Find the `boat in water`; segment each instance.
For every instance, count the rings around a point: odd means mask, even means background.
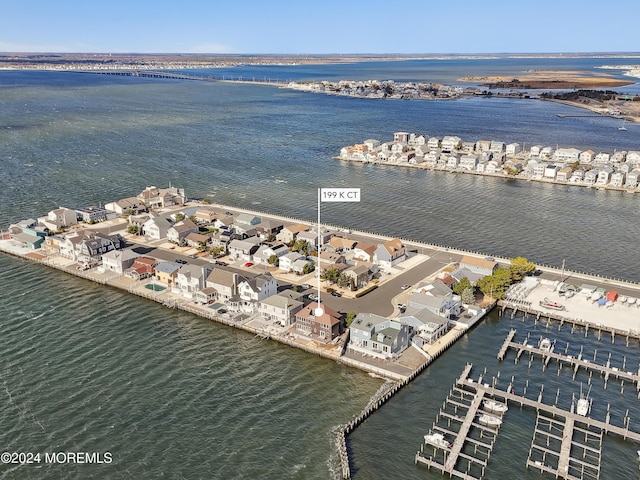
[[[492,400],[484,400],[483,402],[483,406],[485,410],[495,413],[504,413],[508,410],[508,406],[506,404]]]
[[[554,348],[553,344],[549,338],[543,338],[540,343],[539,347],[543,352],[547,352],[549,353],[553,352]]]
[[[541,307],[556,310],[565,310],[565,306],[557,302],[555,302],[545,297],[544,300],[540,301],[539,304]]]
[[[580,397],[577,402],[576,407],[576,414],[583,416],[588,416],[590,408],[590,404],[589,395],[591,386],[590,386],[586,396],[583,396],[582,389],[581,385]]]
[[[502,423],[501,419],[495,416],[487,414],[482,414],[478,416],[478,422],[483,425],[490,427],[495,428],[499,427]]]
[[[446,449],[451,449],[452,444],[446,440],[442,434],[438,433],[430,433],[424,436],[425,443],[441,448]]]

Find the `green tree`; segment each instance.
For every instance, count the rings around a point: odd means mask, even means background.
[[[308,274],[314,271],[315,271],[315,263],[310,261],[311,262],[306,263],[303,268],[303,272],[304,274]]]
[[[211,200],[209,198],[205,198],[201,201],[205,204],[211,204]]]
[[[473,287],[469,279],[465,276],[460,279],[460,280],[453,288],[453,292],[457,294],[458,295],[462,295],[463,291],[469,288],[473,288]]]
[[[461,295],[461,299],[464,304],[470,305],[475,303],[475,298],[474,289],[470,287],[471,288],[464,289]]]
[[[279,265],[279,258],[276,256],[278,255],[273,254],[268,258],[268,262],[270,265],[277,266]]]
[[[136,225],[129,225],[127,229],[127,232],[130,234],[134,234],[134,235],[138,234],[138,226]]]
[[[345,288],[350,286],[351,282],[351,278],[343,273],[338,276],[338,278],[337,283],[339,287]]]
[[[321,274],[320,276],[322,280],[328,281],[332,283],[337,283],[340,276],[340,272],[337,269],[332,267],[332,268],[325,269]]]
[[[197,219],[195,215],[190,215],[188,218],[195,224],[197,224]]]
[[[347,327],[349,327],[357,315],[358,314],[354,311],[349,311],[351,312],[348,312],[345,318],[345,323]]]
[[[292,248],[293,251],[296,251],[303,255],[308,256],[312,249],[312,248],[311,244],[307,241],[303,239],[300,239],[295,241]]]
[[[524,276],[532,274],[536,269],[535,263],[528,261],[528,259],[524,257],[517,257],[510,260],[510,264],[509,268],[513,282],[517,282],[521,280]]]
[[[486,276],[482,278],[477,282],[477,286],[484,295],[492,298],[490,299],[498,300],[502,298],[505,292],[512,283],[511,270],[504,267],[499,267],[494,271],[493,275]]]
[[[185,216],[183,213],[177,213],[175,216],[176,223],[184,220]]]

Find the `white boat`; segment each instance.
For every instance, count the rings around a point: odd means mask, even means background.
[[[425,442],[434,446],[445,449],[451,449],[452,444],[446,440],[442,434],[438,433],[431,433],[424,436]]]
[[[622,131],[626,131],[627,129],[625,125],[626,124],[626,120],[624,120],[622,126],[618,127],[618,130]]]
[[[545,297],[543,301],[539,301],[539,305],[544,308],[552,309],[557,310],[565,310],[565,307],[561,304],[557,302],[551,300]]]
[[[485,409],[491,412],[498,413],[505,413],[508,409],[507,405],[503,403],[491,400],[484,400],[483,405]]]
[[[478,422],[483,425],[490,427],[495,428],[499,427],[502,423],[501,419],[495,416],[487,414],[482,414],[478,416]]]
[[[618,300],[620,303],[624,303],[628,301],[628,297],[627,297],[623,295],[624,296],[620,296]]]
[[[637,299],[634,297],[628,297],[627,299],[627,303],[628,305],[632,305],[636,303]]]
[[[549,353],[553,352],[554,347],[550,339],[549,338],[545,338],[541,340],[539,348],[543,351],[545,352],[549,352]]]
[[[584,398],[580,398],[577,403],[576,409],[576,413],[579,415],[583,416],[587,416],[589,409],[589,403],[588,399]]]

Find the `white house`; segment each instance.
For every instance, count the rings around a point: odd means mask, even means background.
[[[194,298],[195,293],[205,288],[207,278],[211,272],[211,269],[206,267],[190,264],[182,265],[177,272],[172,289],[172,293],[178,293],[187,298]]]
[[[613,187],[621,187],[624,185],[625,179],[625,173],[621,172],[614,172],[613,174],[612,172],[610,184]]]
[[[293,263],[297,260],[306,258],[297,252],[291,252],[279,257],[279,270],[285,272],[289,272],[293,270]]]
[[[516,154],[521,152],[521,147],[519,143],[512,143],[507,145],[505,150],[506,154],[506,155],[511,156],[516,155]]]
[[[144,223],[142,228],[142,232],[146,237],[150,239],[157,240],[166,238],[168,230],[172,227],[172,222],[166,217],[155,216],[151,218]]]
[[[249,279],[243,278],[238,285],[238,294],[242,300],[250,302],[259,302],[273,295],[277,294],[277,282],[273,276],[269,273],[265,273]]]
[[[444,136],[441,142],[441,147],[442,151],[447,152],[451,152],[457,149],[461,144],[461,138],[456,136]]]
[[[582,163],[587,164],[591,164],[594,160],[595,156],[595,152],[594,151],[589,149],[590,150],[583,151],[579,156],[579,162]]]
[[[296,313],[300,311],[304,305],[302,301],[283,294],[273,295],[259,302],[259,313],[263,320],[272,323],[276,323],[284,327],[288,327],[294,323]]]
[[[130,268],[139,254],[130,249],[124,249],[122,250],[112,250],[102,255],[102,267],[113,272],[123,275],[126,269]]]
[[[373,264],[374,263],[381,267],[390,268],[403,261],[407,258],[406,252],[406,248],[400,239],[396,238],[379,245],[374,252]]]

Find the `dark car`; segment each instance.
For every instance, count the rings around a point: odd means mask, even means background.
[[[183,259],[179,258],[175,260],[176,263],[183,264],[187,264],[187,261]]]
[[[331,295],[335,297],[340,297],[342,296],[340,292],[336,291],[332,291],[334,292],[331,292]]]

